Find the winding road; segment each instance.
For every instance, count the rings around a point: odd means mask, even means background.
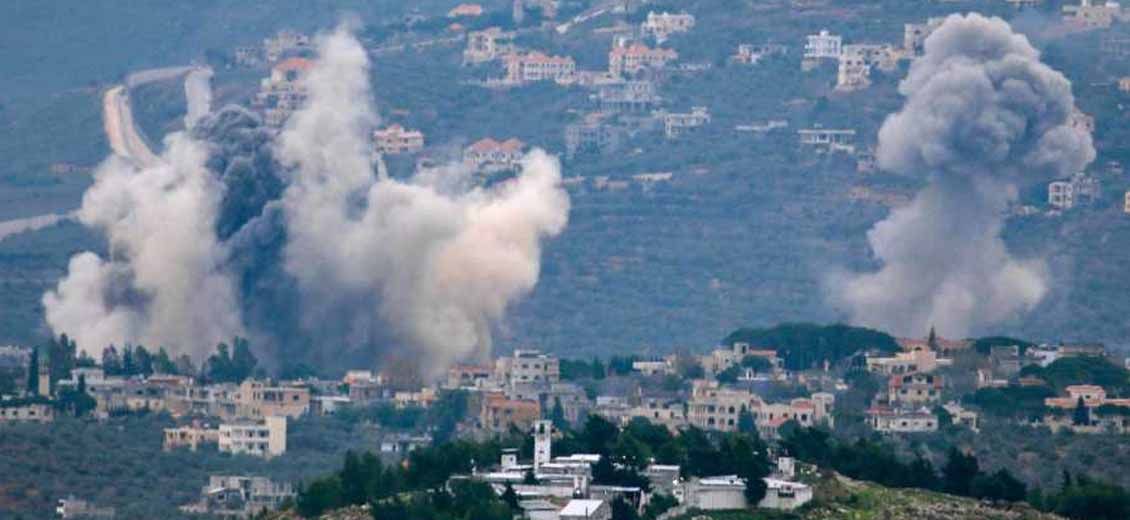
[[[143,70],[128,75],[123,83],[110,88],[103,95],[103,128],[112,153],[128,160],[141,170],[161,165],[163,160],[152,151],[137,126],[133,116],[128,90],[147,83],[163,81],[185,76],[184,87],[187,104],[185,127],[190,128],[211,110],[212,93],[210,80],[213,74],[212,68],[198,66],[183,66]],[[0,241],[16,234],[45,228],[60,222],[77,218],[78,209],[67,213],[53,213],[24,218],[0,221]]]

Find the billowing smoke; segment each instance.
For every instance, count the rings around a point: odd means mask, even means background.
[[[518,177],[490,188],[451,189],[470,173],[457,167],[421,172],[407,182],[374,175],[369,137],[377,117],[370,103],[367,55],[350,33],[341,30],[321,39],[320,58],[305,80],[309,95],[308,104],[293,115],[279,138],[278,158],[294,172],[282,200],[289,237],[285,250],[285,269],[297,279],[312,320],[321,320],[343,311],[352,316],[350,333],[360,339],[372,334],[371,324],[388,325],[397,341],[423,349],[430,368],[440,369],[458,359],[486,355],[491,345],[491,327],[501,318],[508,304],[533,289],[539,276],[541,239],[559,234],[567,223],[569,199],[560,185],[559,164],[540,150],[529,154]],[[376,303],[368,307],[352,305],[357,301]]]
[[[878,161],[882,169],[903,174],[927,176],[928,185],[908,206],[898,209],[868,232],[868,240],[881,267],[877,272],[844,277],[833,282],[833,299],[849,311],[853,321],[903,334],[920,334],[933,324],[944,334],[961,336],[1020,314],[1039,303],[1047,291],[1047,277],[1041,261],[1012,259],[1000,237],[1005,212],[1016,191],[1014,182],[1044,180],[1081,171],[1095,156],[1090,134],[1071,126],[1074,103],[1069,80],[1039,61],[1039,53],[1003,20],[972,14],[951,16],[926,40],[924,55],[913,63],[899,90],[907,98],[902,110],[889,116],[879,131]]]
[[[96,357],[106,345],[130,343],[167,347],[199,359],[218,342],[243,332],[233,283],[222,265],[226,254],[213,231],[223,187],[204,166],[207,155],[204,145],[179,132],[168,137],[160,165],[142,170],[115,156],[103,163],[95,174],[95,182],[85,195],[78,217],[83,224],[106,233],[112,258],[105,260],[88,251],[71,258],[67,276],[43,298],[47,323],[54,331],[70,333],[84,350]]]
[[[370,135],[379,120],[371,102],[367,53],[346,29],[318,38],[319,58],[303,80],[309,97],[275,138],[256,115],[234,106],[200,118],[189,135],[169,137],[163,166],[140,172],[113,158],[102,167],[84,201],[81,222],[107,233],[113,255],[109,262],[87,252],[72,259],[70,274],[44,298],[51,329],[74,335],[81,346],[95,353],[107,344],[129,342],[167,346],[174,354],[189,353],[199,359],[217,343],[239,333],[249,335],[262,360],[273,366],[301,363],[339,368],[395,357],[413,360],[432,375],[453,362],[489,354],[492,335],[508,305],[532,290],[539,277],[542,240],[560,233],[566,226],[570,202],[561,185],[559,163],[542,151],[532,151],[513,180],[477,187],[471,172],[459,164],[420,171],[405,180],[375,173]]]

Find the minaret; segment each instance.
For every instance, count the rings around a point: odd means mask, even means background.
[[[535,443],[534,452],[534,466],[535,472],[539,469],[541,465],[551,461],[552,425],[552,421],[542,420],[534,423],[534,431],[533,431]]]
[[[38,381],[37,390],[39,396],[46,397],[51,397],[50,357],[49,349],[43,349],[44,355],[40,356],[38,367]]]

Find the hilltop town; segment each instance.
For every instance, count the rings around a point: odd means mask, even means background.
[[[141,57],[64,94],[86,102],[67,130],[99,146],[54,154],[48,166],[10,175],[50,206],[50,215],[14,209],[0,229],[5,305],[0,324],[0,514],[20,518],[218,518],[636,520],[892,518],[1112,519],[1129,517],[1130,364],[1123,264],[1130,227],[1125,97],[1130,96],[1130,7],[1094,0],[778,0],[734,2],[654,0],[427,0],[348,20],[283,13],[260,25],[242,11],[227,22],[248,30],[212,39],[166,63]],[[1048,283],[1024,311],[970,317],[971,326],[909,322],[866,326],[828,294],[841,273],[871,270],[884,261],[869,241],[878,223],[912,204],[935,181],[882,168],[879,131],[910,95],[904,82],[949,14],[973,11],[999,17],[1039,48],[1039,58],[1068,78],[1074,98],[1059,141],[1095,143],[1086,166],[1056,177],[977,185],[1001,206],[993,232],[1020,258],[1037,258]],[[136,210],[137,186],[95,191],[120,166],[145,175],[197,154],[218,191],[186,211],[214,217],[200,225],[211,249],[172,249],[190,241],[166,213]],[[340,229],[316,230],[343,242],[337,264],[319,258],[297,283],[288,277],[303,254],[322,253],[315,240],[292,248],[296,184],[344,192],[343,221],[386,232],[371,243]],[[174,250],[151,265],[200,262],[172,276],[181,292],[158,304],[159,283],[136,265],[146,249],[121,237],[142,228],[143,242]],[[311,111],[312,100],[341,96],[365,132],[359,145],[333,134],[335,118]],[[327,42],[344,34],[363,51],[347,73],[325,68]],[[548,167],[553,207],[514,216],[497,209],[533,205],[536,167]],[[419,244],[400,238],[420,229],[443,236],[417,257],[373,257]],[[0,98],[0,132],[31,133],[17,114],[32,108]],[[326,140],[312,159],[290,148],[300,128]],[[200,300],[214,313],[155,320],[160,311]],[[366,213],[379,205],[429,209],[419,221]],[[134,325],[137,339],[91,342],[119,323]],[[147,322],[187,330],[194,345],[174,344]],[[233,276],[226,291],[195,281],[196,270]],[[460,246],[476,254],[498,242],[499,256],[442,257]],[[364,174],[355,186],[334,165],[360,163]],[[76,311],[59,303],[77,294],[99,302]],[[159,192],[200,185],[175,179],[147,186]],[[479,290],[509,276],[520,280],[486,297]],[[953,291],[969,309],[987,298]],[[407,278],[366,277],[386,266]],[[106,284],[85,292],[76,284],[94,279]],[[326,167],[304,179],[309,162]],[[356,89],[372,100],[344,99]],[[306,299],[331,302],[311,311]]]

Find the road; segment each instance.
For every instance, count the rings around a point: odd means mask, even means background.
[[[134,121],[128,90],[150,82],[170,80],[185,75],[184,87],[187,103],[185,122],[186,128],[190,128],[201,118],[210,112],[212,96],[210,81],[213,73],[211,68],[196,66],[185,66],[144,70],[128,75],[124,83],[108,89],[103,96],[103,126],[112,153],[131,161],[140,169],[150,168],[164,163],[160,157],[152,151]],[[0,241],[16,234],[45,228],[62,221],[76,218],[77,210],[66,213],[53,213],[24,218],[0,221]]]

